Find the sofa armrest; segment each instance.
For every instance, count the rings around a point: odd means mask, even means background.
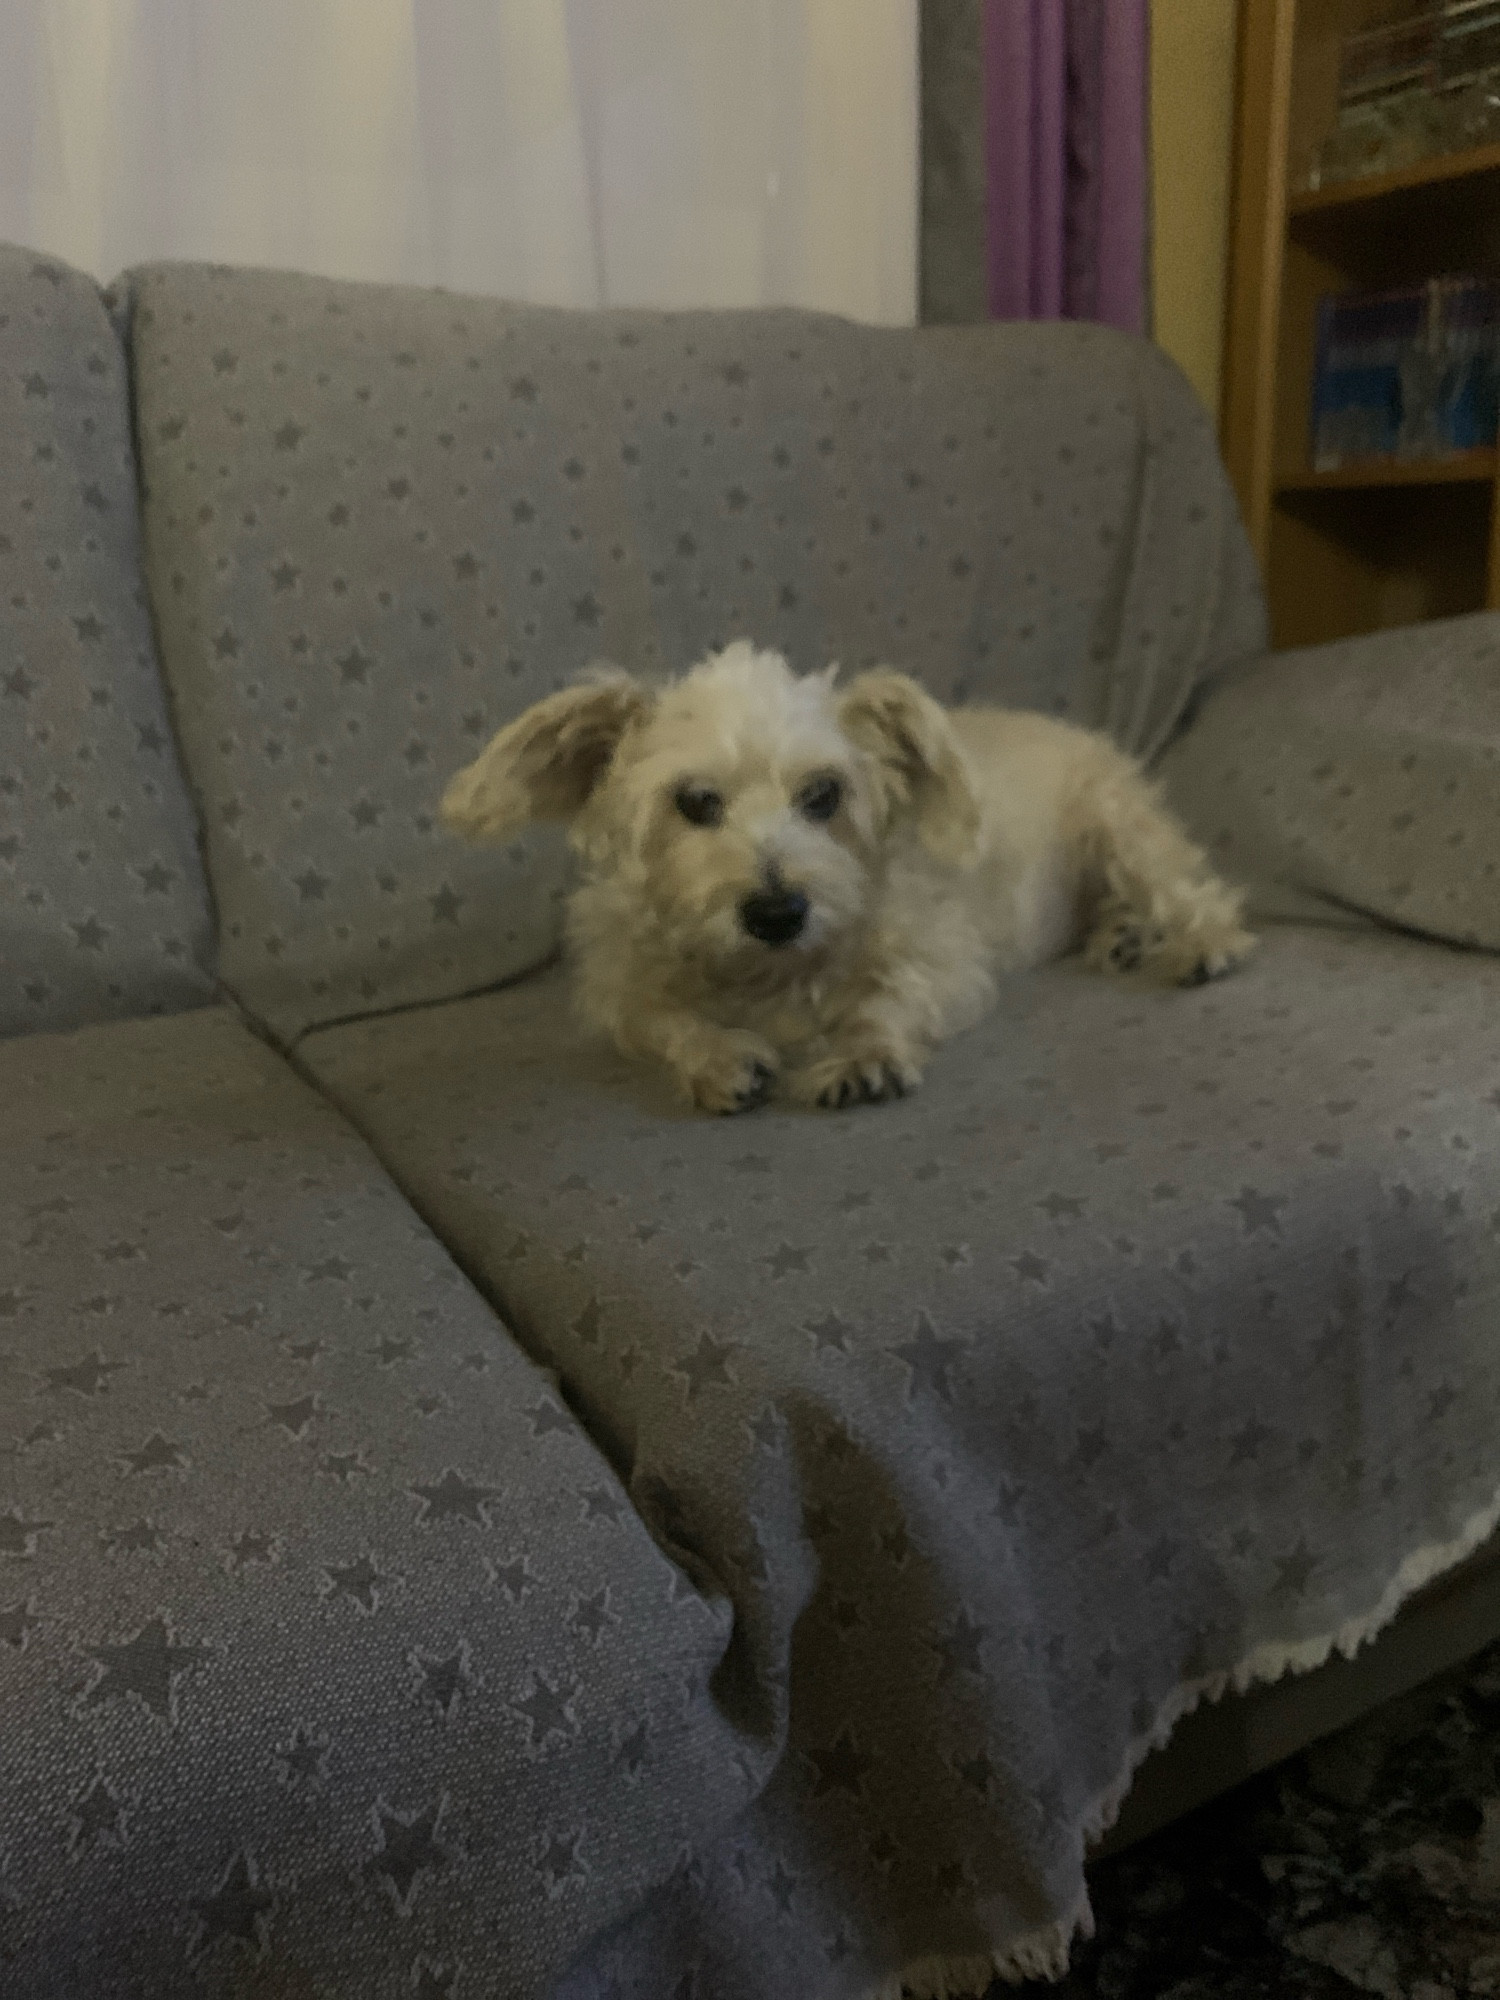
[[[1461,944],[1500,950],[1500,614],[1485,612],[1272,655],[1232,670],[1217,684],[1157,768],[1169,802],[1226,876],[1250,887],[1252,911],[1274,916],[1355,914]]]

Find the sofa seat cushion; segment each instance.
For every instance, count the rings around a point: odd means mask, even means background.
[[[501,725],[602,654],[643,672],[678,671],[739,635],[785,650],[799,670],[887,661],[924,673],[938,694],[1059,708],[1147,752],[1165,740],[1205,671],[1264,645],[1261,593],[1205,414],[1160,351],[1095,325],[882,330],[802,311],[581,312],[275,273],[182,265],[134,273],[133,339],[152,594],[189,762],[203,801],[208,864],[222,920],[222,975],[242,1002],[287,1041],[318,1022],[460,994],[534,968],[554,946],[565,855],[553,829],[480,854],[450,836],[435,815],[445,783]]]
[[[0,1053],[6,1133],[0,1179],[0,1991],[19,2000],[133,2000],[166,1994],[545,1993],[584,1939],[620,1916],[741,1803],[752,1778],[729,1757],[740,1744],[706,1690],[727,1639],[728,1605],[703,1599],[646,1535],[610,1468],[341,1118],[226,1012],[216,1010],[9,1043]]]
[[[1147,991],[1064,964],[1008,985],[993,1017],[938,1056],[920,1093],[902,1103],[834,1115],[770,1108],[729,1122],[681,1112],[652,1075],[578,1039],[557,980],[309,1036],[305,1058],[615,1458],[665,1545],[706,1566],[736,1603],[733,1671],[787,1730],[778,1774],[744,1821],[654,1904],[608,1961],[630,1995],[667,1992],[662,1954],[694,1962],[715,2000],[797,1991],[852,1995],[926,1953],[993,1949],[1011,1972],[1052,1965],[1082,1907],[1084,1837],[1106,1823],[1138,1758],[1202,1692],[1318,1660],[1378,1624],[1428,1571],[1457,1559],[1496,1519],[1500,1279],[1500,963],[1441,947],[1285,927],[1231,980],[1192,992]]]
[[[0,245],[0,433],[5,439],[5,477],[0,486],[0,1035],[201,1005],[212,997],[210,916],[191,805],[173,742],[144,589],[125,355],[94,281],[34,252]]]

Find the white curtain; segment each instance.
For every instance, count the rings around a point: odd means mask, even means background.
[[[0,237],[49,251],[106,278],[135,260],[176,257],[295,267],[339,276],[434,283],[536,302],[683,305],[804,304],[894,324],[915,317],[917,198],[917,0],[0,0]]]

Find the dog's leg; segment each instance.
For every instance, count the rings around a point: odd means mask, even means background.
[[[868,1045],[820,1058],[788,1075],[786,1094],[793,1101],[828,1109],[843,1109],[859,1103],[874,1103],[905,1095],[920,1083],[923,1069],[915,1056],[878,1037],[872,1037]]]
[[[923,1069],[915,1051],[902,1047],[891,1038],[872,1032],[864,1042],[857,1041],[788,1074],[785,1094],[794,1101],[827,1109],[842,1109],[860,1103],[872,1103],[906,1095],[920,1083]]]
[[[1256,939],[1242,924],[1242,895],[1215,876],[1206,857],[1158,801],[1155,789],[1127,759],[1112,751],[1102,766],[1094,769],[1074,800],[1072,835],[1097,893],[1084,950],[1087,961],[1110,973],[1142,970],[1167,983],[1193,985],[1224,975],[1253,949]]]
[[[670,1070],[681,1093],[698,1108],[729,1115],[752,1109],[767,1099],[777,1079],[778,1055],[771,1043],[750,1032],[720,1027],[686,1010],[662,1009],[636,1015],[616,1031],[616,1039],[626,1054],[656,1058]]]
[[[720,1114],[752,1110],[770,1095],[781,1064],[776,1047],[766,1037],[718,1025],[694,1009],[661,978],[660,968],[634,951],[619,925],[579,921],[583,890],[574,902],[575,1008],[584,1025],[607,1036],[625,1056],[659,1062],[670,1072],[682,1097],[699,1108]],[[616,914],[606,905],[605,918]]]
[[[903,1096],[920,1084],[928,1043],[912,1025],[909,1006],[898,988],[875,987],[828,1029],[818,1052],[786,1076],[785,1093],[791,1100],[827,1110]]]
[[[966,898],[924,878],[866,942],[862,963],[845,984],[829,993],[815,1034],[785,1078],[784,1093],[793,1100],[831,1110],[906,1095],[921,1083],[926,1062],[938,1045],[981,1020],[996,998],[991,956]]]

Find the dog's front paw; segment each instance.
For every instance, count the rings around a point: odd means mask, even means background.
[[[697,1051],[693,1062],[679,1069],[679,1080],[689,1098],[698,1108],[720,1114],[735,1114],[756,1108],[769,1097],[777,1077],[777,1058],[772,1046],[749,1033],[727,1032],[710,1046]]]
[[[838,1052],[809,1065],[789,1078],[789,1092],[796,1101],[826,1109],[841,1109],[861,1103],[874,1103],[905,1095],[921,1082],[921,1068],[910,1054],[889,1045],[874,1045],[861,1049]]]

